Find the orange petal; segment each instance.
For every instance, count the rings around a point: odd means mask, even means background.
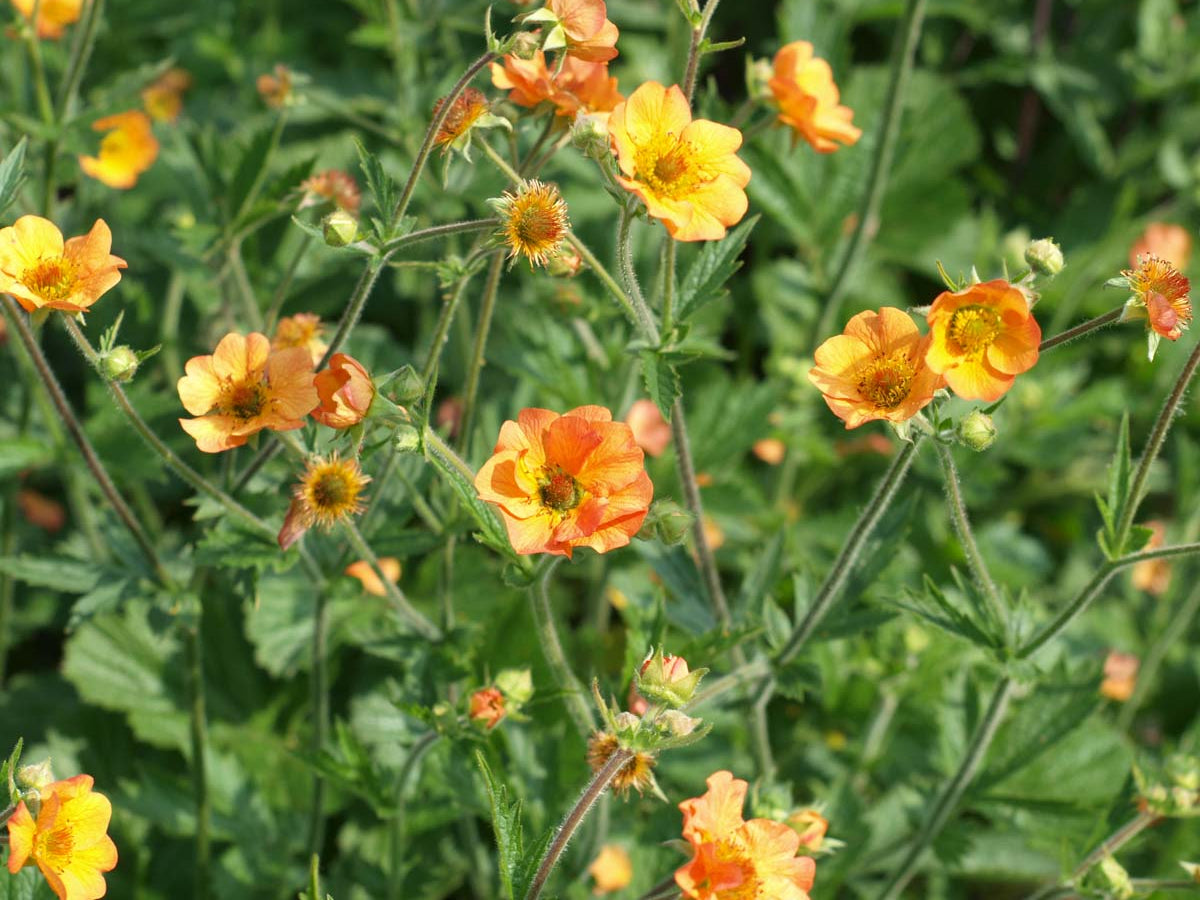
[[[679,805],[684,817],[683,836],[695,845],[720,840],[730,834],[742,825],[744,821],[742,814],[748,783],[740,779],[735,779],[728,770],[721,770],[710,775],[706,782],[708,789],[704,795],[683,801]]]

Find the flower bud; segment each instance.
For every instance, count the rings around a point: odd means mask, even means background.
[[[376,389],[370,374],[358,361],[344,353],[336,353],[331,357],[329,367],[315,375],[314,382],[321,403],[311,414],[315,420],[331,428],[342,429],[356,425],[366,417],[376,394]]]
[[[1200,790],[1200,758],[1183,754],[1176,754],[1169,758],[1165,767],[1167,776],[1174,786],[1194,793]]]
[[[616,728],[619,733],[636,731],[641,721],[639,716],[627,711],[622,711],[614,717],[613,722]]]
[[[598,114],[578,112],[571,127],[571,141],[574,147],[589,158],[600,160],[612,155],[612,146],[606,119]]]
[[[690,671],[687,662],[681,657],[665,655],[660,647],[644,661],[636,679],[636,685],[639,693],[652,703],[659,703],[671,708],[678,708],[686,705],[692,698],[700,680],[708,669]]]
[[[691,717],[679,710],[672,709],[662,713],[661,720],[673,737],[682,737],[692,734],[701,723],[701,719]]]
[[[18,768],[15,777],[16,788],[21,791],[40,791],[56,780],[51,769],[51,762],[48,758],[39,763],[26,765]]]
[[[495,687],[489,687],[477,691],[472,694],[469,705],[469,716],[471,720],[484,725],[487,730],[493,729],[506,714],[504,694]]]
[[[359,226],[356,218],[346,210],[338,209],[326,216],[322,221],[324,239],[326,244],[331,247],[343,247],[355,241],[358,237]]]
[[[993,444],[997,435],[997,430],[991,417],[977,409],[959,421],[956,427],[956,436],[960,443],[978,452],[984,451]]]
[[[815,853],[821,850],[825,842],[825,838],[828,828],[828,822],[818,809],[810,807],[796,812],[789,816],[785,823],[800,835],[800,844],[806,851]]]
[[[758,102],[770,102],[774,96],[769,85],[774,74],[771,62],[766,59],[756,59],[748,55],[746,59],[746,83],[748,98]]]
[[[561,278],[573,278],[582,270],[583,260],[579,253],[571,247],[564,245],[557,254],[549,259],[547,265],[547,271],[551,276]]]
[[[508,48],[508,54],[523,60],[530,60],[535,57],[542,44],[542,37],[538,32],[530,31],[522,31],[511,36]]]
[[[124,383],[131,380],[139,367],[139,360],[137,354],[127,346],[121,345],[111,349],[102,355],[100,362],[102,371],[105,377],[112,381]]]
[[[1025,261],[1036,274],[1052,278],[1061,272],[1065,265],[1065,261],[1061,249],[1052,238],[1044,238],[1031,242],[1025,251]]]
[[[1134,896],[1134,890],[1128,872],[1113,857],[1109,856],[1100,861],[1098,868],[1111,894],[1119,900],[1127,900]]]
[[[530,668],[521,669],[505,669],[498,674],[495,679],[495,685],[514,706],[520,706],[528,702],[532,697],[534,692]]]

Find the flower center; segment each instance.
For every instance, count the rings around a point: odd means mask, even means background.
[[[543,505],[558,511],[563,511],[577,507],[581,499],[578,483],[573,477],[559,468],[546,474],[539,482],[539,494]]]
[[[316,508],[329,511],[339,510],[356,498],[357,492],[356,486],[340,471],[333,470],[319,474],[314,480],[310,489],[312,503]]]
[[[657,193],[671,199],[682,199],[694,192],[697,187],[712,179],[697,161],[695,149],[689,142],[681,140],[668,132],[655,136],[647,145],[637,148],[635,155],[636,178],[650,187]]]
[[[73,850],[73,836],[70,828],[55,828],[44,835],[40,841],[37,855],[44,861],[59,861],[70,858]]]
[[[948,336],[952,350],[958,354],[977,358],[998,336],[1002,328],[1002,319],[995,310],[981,306],[966,306],[955,311],[951,317],[948,329]]]
[[[39,260],[32,268],[24,270],[21,280],[31,291],[46,301],[64,300],[72,294],[77,278],[77,266],[69,260],[59,257]]]
[[[870,400],[878,409],[895,409],[909,396],[911,383],[916,373],[916,368],[903,350],[886,357],[878,358],[870,362],[860,373],[857,386],[860,394]]]
[[[262,413],[267,401],[267,392],[265,386],[260,383],[252,382],[237,382],[229,385],[224,392],[220,406],[221,410],[226,414],[245,421],[255,418]]]

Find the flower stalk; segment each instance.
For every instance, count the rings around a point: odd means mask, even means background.
[[[529,590],[531,606],[543,654],[563,694],[564,702],[579,734],[586,739],[596,728],[596,722],[583,685],[575,675],[567,659],[560,640],[549,598],[549,584],[561,559],[551,559]],[[537,893],[530,893],[530,897],[536,897]]]
[[[1124,311],[1124,305],[1071,328],[1041,342],[1038,349],[1040,353],[1076,339],[1118,321]]]

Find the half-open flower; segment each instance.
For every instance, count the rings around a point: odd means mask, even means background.
[[[72,312],[85,312],[97,299],[121,280],[120,269],[128,267],[124,259],[111,255],[111,232],[103,219],[96,220],[89,234],[64,240],[61,232],[51,221],[37,216],[21,216],[12,226],[0,230],[0,290],[11,294],[26,311],[44,308]]]
[[[198,419],[179,419],[183,429],[197,441],[198,448],[204,452],[220,452],[245,444],[250,436],[264,429],[283,431],[302,428],[304,418],[318,403],[318,395],[313,383],[312,357],[305,348],[293,348],[273,352],[265,336],[256,332],[246,336],[231,332],[220,341],[213,354],[194,357],[185,364],[186,375],[178,381],[178,391],[184,407]]]
[[[608,18],[605,0],[549,0],[545,8],[520,17],[522,21],[534,23],[545,23],[549,29],[543,40],[543,47],[547,50],[564,49],[567,56],[594,62],[605,62],[619,55],[615,45],[619,37],[619,30]]]
[[[474,483],[481,499],[497,505],[515,551],[520,554],[547,553],[570,556],[576,547],[589,547],[601,553],[627,545],[645,519],[654,490],[644,467],[644,457],[626,423],[612,421],[609,409],[586,405],[561,415],[545,409],[522,409],[517,421],[504,422],[492,457],[479,469]]]
[[[108,132],[101,141],[98,156],[79,156],[79,162],[84,173],[113,188],[122,189],[133,188],[141,174],[151,167],[159,154],[159,143],[152,133],[150,118],[140,110],[120,113],[94,121],[92,127],[96,131]]]
[[[929,368],[943,376],[948,386],[960,397],[988,402],[996,401],[1011,388],[1016,376],[1030,369],[1038,360],[1041,330],[1023,293],[1007,281],[995,280],[972,285],[957,292],[944,292],[935,299],[928,316],[932,339],[925,359]]]
[[[1145,229],[1130,250],[1130,265],[1136,267],[1144,257],[1157,257],[1165,260],[1181,271],[1186,270],[1191,258],[1193,243],[1190,233],[1181,225],[1159,222],[1147,224]]]
[[[607,64],[567,57],[560,70],[552,71],[547,65],[544,53],[539,50],[528,61],[509,54],[500,62],[493,63],[491,69],[493,85],[509,91],[509,101],[519,106],[533,108],[544,102],[552,103],[559,117],[572,117],[580,112],[593,113],[604,118],[625,98],[619,93],[617,79],[609,75]]]
[[[65,27],[78,21],[81,15],[83,0],[39,0],[12,0],[13,5],[21,16],[32,21],[35,8],[37,9],[36,32],[38,38],[56,40],[62,37]]]
[[[784,46],[776,54],[769,86],[774,102],[778,109],[778,123],[792,128],[793,145],[802,137],[818,152],[831,153],[841,145],[854,145],[861,136],[861,130],[852,124],[853,110],[840,104],[840,95],[829,64],[824,60],[814,56],[812,44],[806,41],[795,41]]]
[[[506,714],[505,703],[505,698],[502,692],[495,687],[488,687],[476,691],[471,695],[469,703],[469,718],[485,726],[487,730],[493,729]]]
[[[356,425],[366,417],[376,394],[376,388],[370,373],[354,358],[342,353],[334,353],[330,360],[329,367],[316,375],[314,381],[319,398],[319,405],[311,412],[314,419],[330,428],[343,429]]]
[[[703,119],[693,120],[690,105],[678,85],[667,88],[655,81],[641,85],[627,100],[613,110],[608,126],[620,167],[619,184],[642,199],[650,215],[663,221],[671,237],[681,241],[716,240],[725,237],[727,227],[740,221],[749,206],[744,188],[751,177],[749,167],[735,154],[743,141],[740,130]]]
[[[671,426],[663,417],[657,405],[651,400],[643,398],[634,402],[630,408],[625,421],[630,427],[636,442],[648,455],[657,458],[664,453],[672,438]]]
[[[915,322],[906,312],[885,306],[879,312],[865,311],[853,317],[842,334],[826,340],[815,352],[816,366],[808,372],[810,381],[820,389],[829,408],[852,429],[877,418],[898,423],[908,420],[930,402],[934,393],[942,384],[941,379],[924,362],[931,338],[922,337]]]

